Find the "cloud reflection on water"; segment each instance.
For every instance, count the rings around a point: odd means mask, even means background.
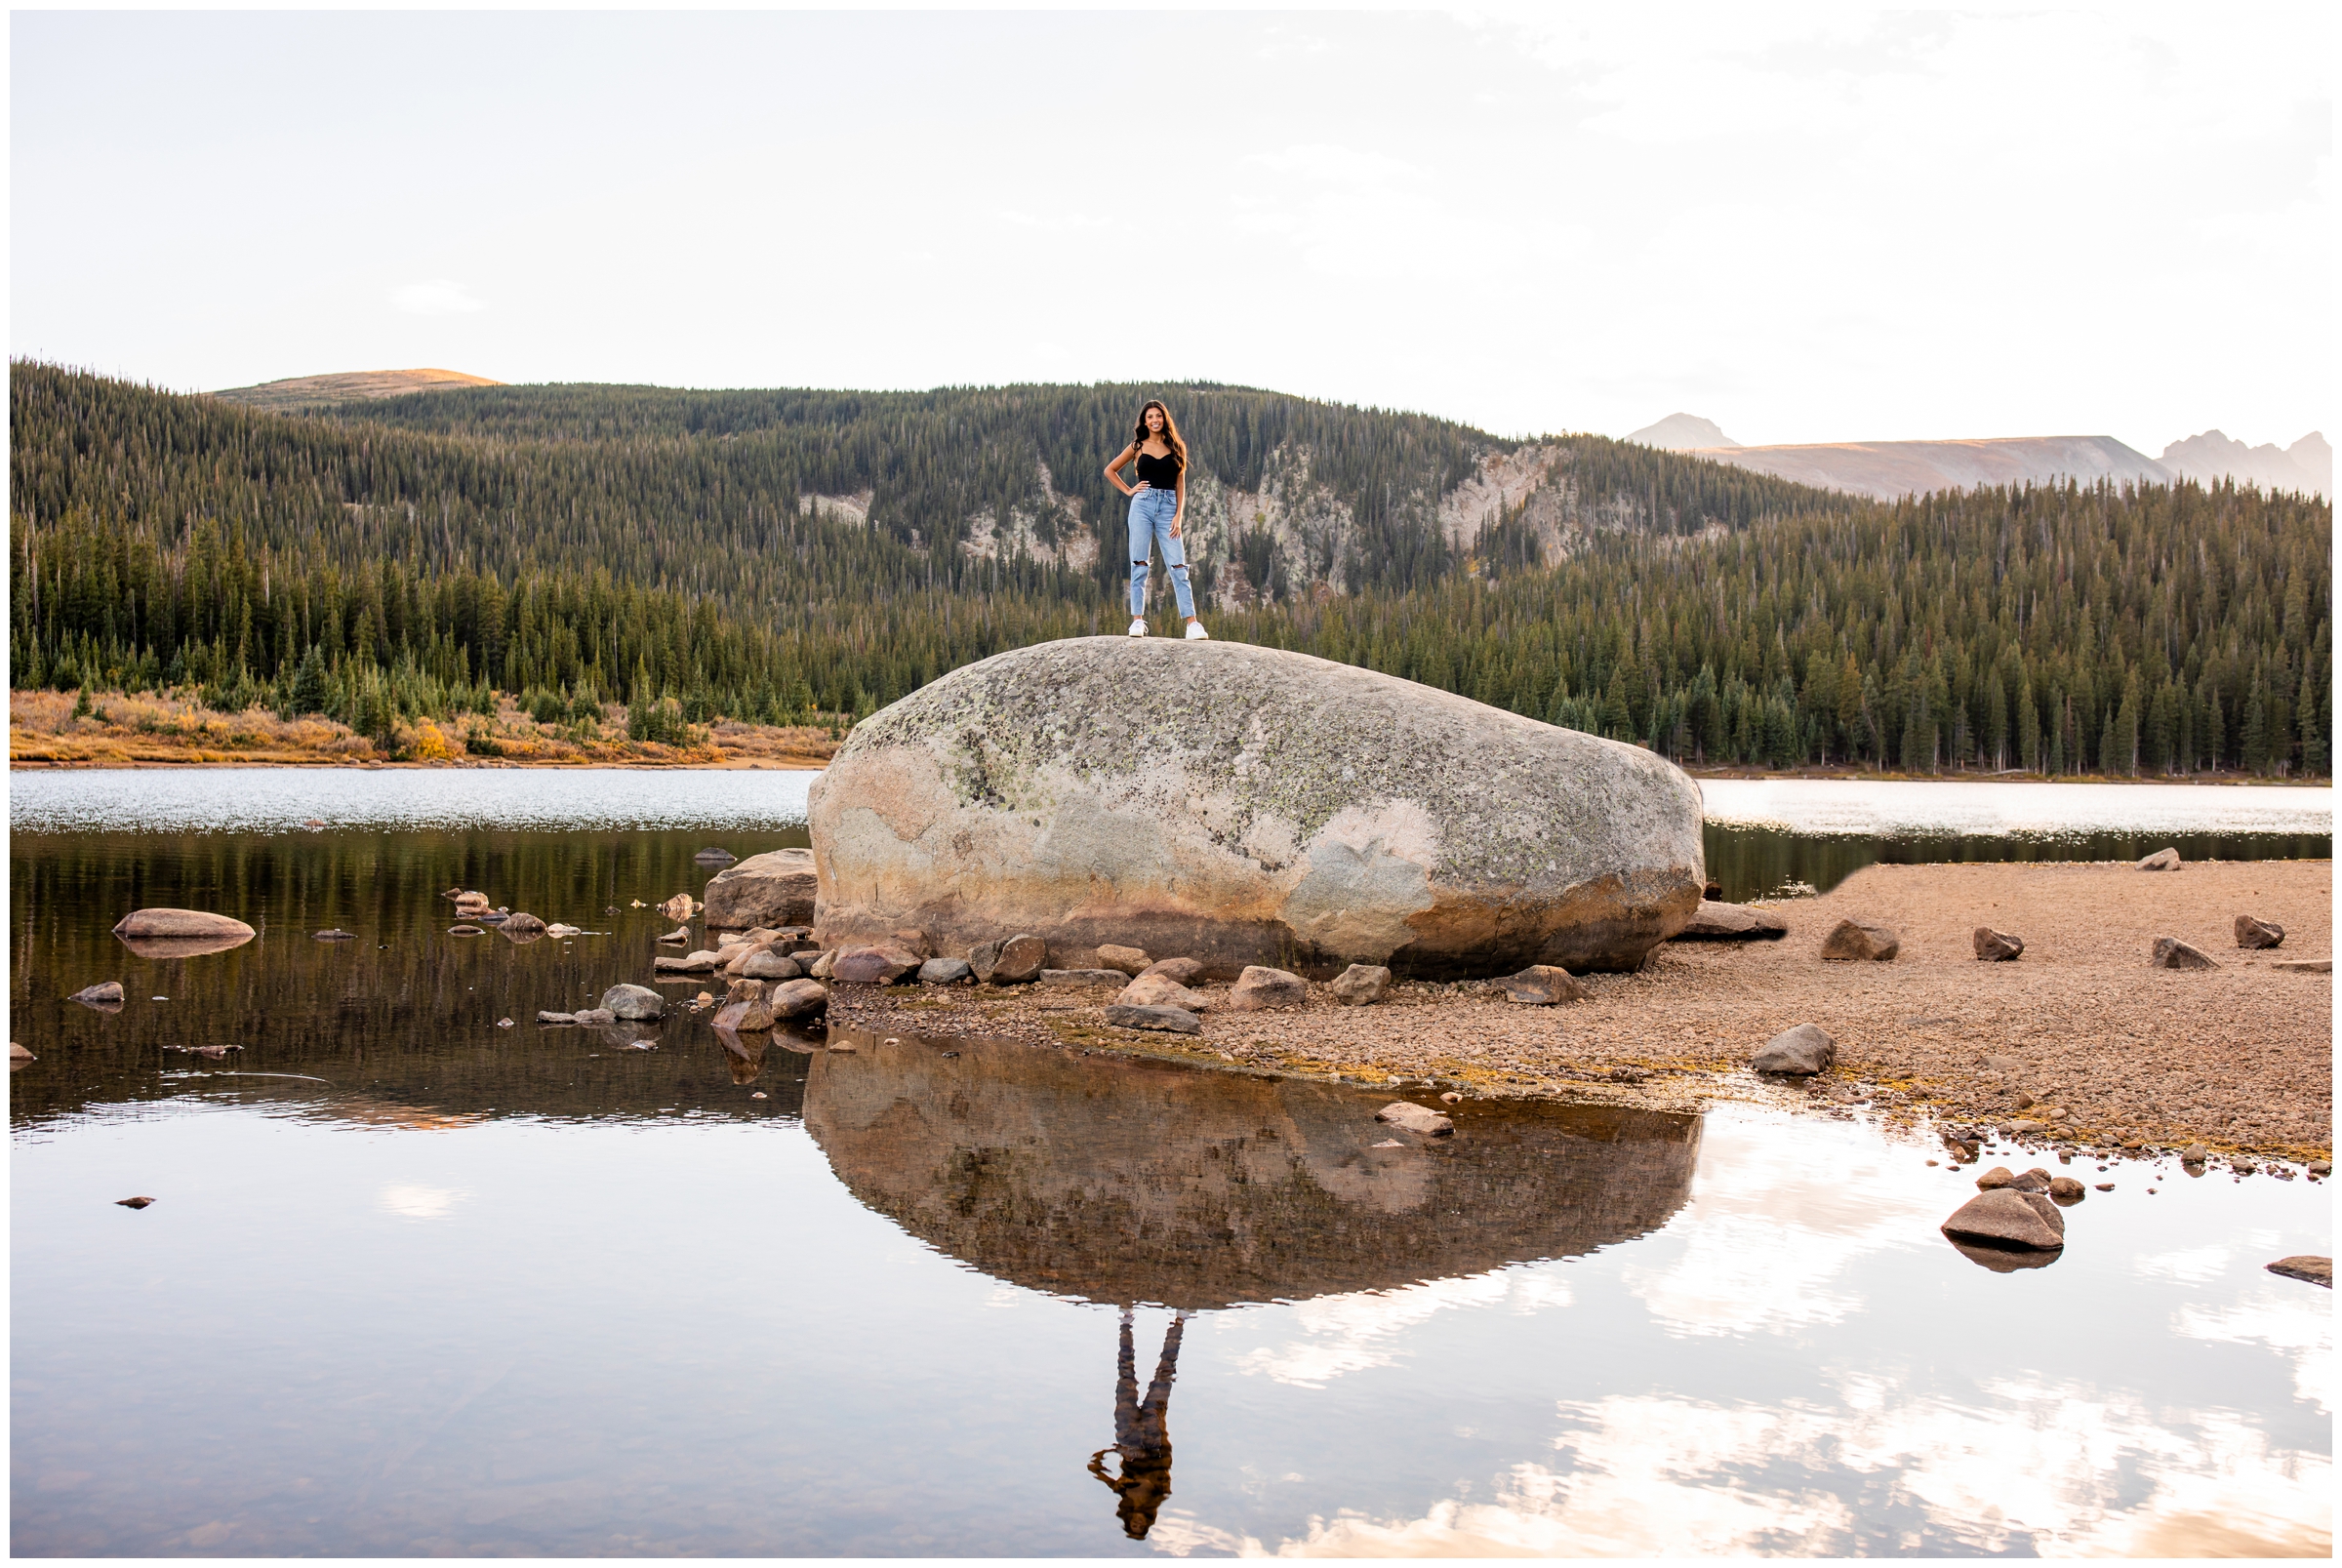
[[[1416,1518],[1312,1517],[1305,1535],[1270,1545],[1172,1511],[1157,1524],[1156,1545],[1177,1556],[1198,1551],[1247,1556],[1547,1555],[1576,1556],[1844,1555],[1904,1551],[2064,1555],[2330,1554],[2330,1461],[2273,1447],[2266,1433],[2226,1412],[2201,1412],[2180,1426],[2140,1400],[2100,1398],[2077,1385],[2001,1385],[1997,1409],[1896,1396],[1883,1383],[1848,1380],[1837,1408],[1791,1404],[1770,1408],[1658,1396],[1624,1396],[1559,1407],[1566,1427],[1553,1442],[1566,1465],[1517,1464],[1500,1476],[1490,1502],[1446,1498]]]

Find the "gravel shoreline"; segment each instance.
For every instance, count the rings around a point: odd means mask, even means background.
[[[1479,1096],[1539,1096],[1690,1110],[1721,1099],[1792,1105],[1841,1116],[1862,1106],[1885,1117],[2043,1148],[2159,1150],[2200,1142],[2215,1152],[2306,1162],[2331,1159],[2332,976],[2277,971],[2276,962],[2331,955],[2332,862],[2196,863],[2173,874],[2093,864],[1871,865],[1824,897],[1770,905],[1791,926],[1778,942],[1664,944],[1637,974],[1586,976],[1592,998],[1550,1008],[1511,1004],[1484,984],[1401,984],[1373,1007],[1342,1008],[1315,985],[1306,1011],[1206,1014],[1200,1038],[1112,1028],[1104,1022],[1108,988],[833,986],[831,1024],[884,1031],[1010,1038]],[[1750,1055],[1773,1034],[1799,1023],[1817,1023],[1837,1041],[1838,1065],[1805,1085],[1759,1079],[1745,1069]],[[1818,953],[1829,929],[1849,915],[1894,928],[1902,950],[1887,963],[1822,962]],[[2151,970],[2147,954],[2161,934],[2193,943],[2222,967],[2197,972]],[[2024,937],[2027,950],[2015,963],[1977,962],[1969,940],[1977,924]],[[2233,922],[2242,912],[2285,927],[2282,947],[2250,953],[2234,946]],[[2019,1118],[2050,1124],[2039,1131],[2008,1131]],[[1224,1004],[1227,985],[1205,985],[1205,995]]]

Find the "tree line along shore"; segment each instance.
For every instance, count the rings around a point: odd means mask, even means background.
[[[1035,388],[927,394],[685,393],[650,388],[479,387],[285,416],[20,361],[12,365],[12,670],[18,691],[66,694],[79,715],[11,718],[21,760],[71,760],[119,715],[155,749],[189,729],[252,756],[340,746],[382,760],[464,756],[545,761],[692,760],[748,733],[787,732],[818,756],[859,719],[961,664],[1029,642],[1118,630],[1119,548],[1075,550],[1117,522],[1094,462],[1119,443],[1120,388]],[[2075,778],[2331,775],[2330,503],[2229,486],[2033,486],[1870,503],[1595,437],[1548,438],[1546,478],[1460,534],[1439,508],[1528,449],[1456,424],[1228,387],[1181,391],[1197,477],[1308,524],[1229,530],[1201,585],[1214,634],[1370,667],[1566,726],[1645,744],[1689,767]]]

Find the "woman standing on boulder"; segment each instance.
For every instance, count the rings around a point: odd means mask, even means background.
[[[1209,637],[1195,615],[1182,539],[1187,489],[1188,448],[1162,401],[1150,399],[1141,410],[1132,441],[1105,467],[1106,478],[1132,501],[1129,513],[1131,637],[1145,637],[1149,631],[1144,618],[1151,557],[1158,538],[1189,641]],[[1136,460],[1136,484],[1126,484],[1119,472]]]

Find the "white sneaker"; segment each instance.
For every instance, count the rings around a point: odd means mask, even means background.
[[[1191,621],[1188,623],[1185,633],[1186,640],[1209,640],[1209,635],[1199,621]]]
[[[1148,628],[1144,619],[1134,619],[1128,629],[1128,635],[1132,637],[1144,637],[1148,635]]]

